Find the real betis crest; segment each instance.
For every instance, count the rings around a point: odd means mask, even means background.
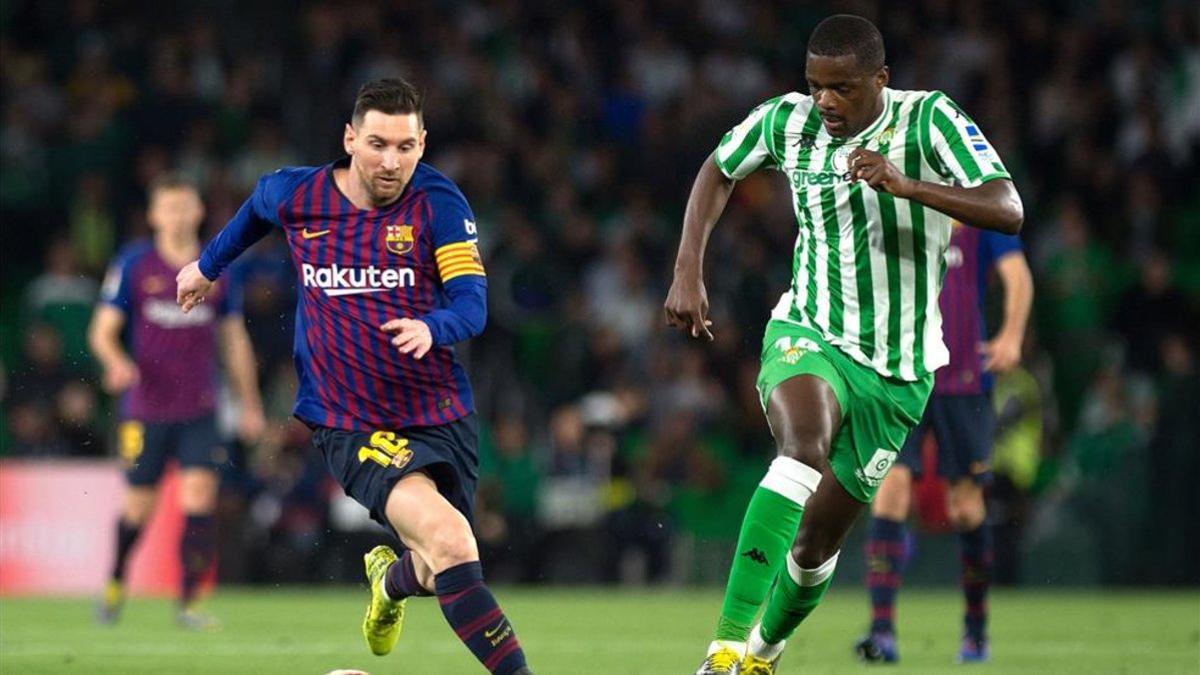
[[[889,126],[874,138],[879,148],[879,152],[886,153],[892,139],[893,139],[895,132],[895,126]]]
[[[406,224],[391,224],[386,227],[385,246],[388,251],[397,255],[403,255],[409,253],[415,245],[414,226]]]
[[[798,363],[800,359],[805,352],[820,352],[820,347],[813,341],[803,337],[790,338],[785,336],[778,339],[774,345],[776,349],[780,351],[784,362],[790,365],[794,365]]]

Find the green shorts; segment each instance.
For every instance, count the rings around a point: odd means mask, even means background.
[[[788,322],[773,320],[768,324],[764,338],[760,373],[756,383],[765,412],[771,392],[783,381],[801,375],[814,375],[830,385],[841,407],[842,422],[832,441],[829,457],[831,467],[840,484],[855,498],[869,503],[898,455],[908,434],[921,418],[933,386],[933,375],[911,382],[882,376],[872,369],[853,360],[838,348],[828,343],[814,330]]]

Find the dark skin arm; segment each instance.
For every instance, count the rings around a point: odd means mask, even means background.
[[[664,306],[668,325],[685,330],[693,337],[703,336],[710,341],[714,338],[710,330],[711,321],[707,320],[708,301],[703,279],[703,257],[709,235],[722,214],[736,183],[726,177],[716,165],[714,156],[710,155],[702,166],[693,185],[686,207],[682,235],[674,270],[674,278]]]
[[[1019,233],[1023,220],[1023,207],[1020,197],[1011,181],[1006,179],[994,179],[972,188],[945,185],[917,180],[906,176],[880,153],[859,147],[849,155],[849,167],[855,179],[864,181],[875,190],[918,202],[972,226],[1011,235]]]

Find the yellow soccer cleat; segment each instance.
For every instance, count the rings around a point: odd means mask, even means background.
[[[741,663],[740,675],[775,675],[777,672],[777,667],[781,657],[777,655],[774,659],[769,661],[751,654],[747,654]]]
[[[382,656],[391,652],[398,640],[401,630],[406,600],[394,601],[386,596],[383,589],[383,581],[388,568],[398,559],[391,547],[380,545],[364,555],[365,568],[371,592],[371,599],[362,626],[363,634],[370,649],[375,655]]]
[[[697,670],[695,675],[738,675],[742,673],[741,668],[742,657],[737,651],[729,647],[723,646],[708,655]]]
[[[115,579],[110,579],[107,583],[103,594],[97,605],[96,614],[97,621],[102,624],[109,625],[115,624],[119,620],[124,600],[124,591],[122,583]]]

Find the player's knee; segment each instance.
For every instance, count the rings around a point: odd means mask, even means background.
[[[780,434],[777,444],[778,455],[796,460],[820,472],[825,464],[829,449],[831,435],[826,427],[818,421],[793,426]]]
[[[952,527],[958,531],[967,531],[974,530],[982,524],[986,515],[985,505],[981,496],[971,495],[952,497],[947,509],[947,516]]]
[[[124,501],[122,512],[122,518],[128,523],[135,525],[142,525],[148,520],[155,502],[156,493],[153,488],[136,487],[129,490]]]
[[[122,512],[122,519],[127,523],[131,525],[138,526],[144,525],[149,519],[151,507],[139,505],[127,505]]]
[[[951,511],[948,515],[952,526],[955,530],[964,532],[973,530],[979,527],[985,520],[985,512],[982,506],[977,507],[973,506],[965,506]]]
[[[187,514],[206,514],[211,513],[215,510],[217,498],[218,484],[215,475],[208,475],[212,472],[196,470],[187,472],[186,471],[180,482],[179,499],[181,509]]]
[[[984,516],[986,515],[983,504],[983,500],[959,500],[951,503],[946,510],[946,514],[951,526],[960,532],[968,532],[983,524]]]
[[[840,541],[835,537],[828,536],[812,528],[806,529],[802,528],[793,545],[791,552],[792,557],[802,569],[814,569],[825,563],[837,553],[840,547]]]
[[[451,522],[438,525],[428,539],[426,547],[427,558],[435,574],[454,566],[464,563],[478,560],[478,550],[473,536],[469,527],[464,523]]]

